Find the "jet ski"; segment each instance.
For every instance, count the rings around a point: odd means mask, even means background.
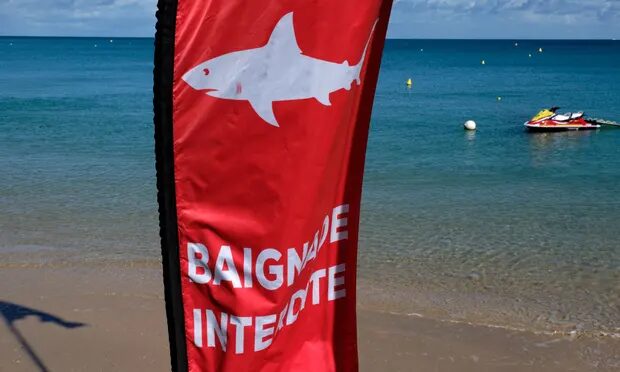
[[[597,129],[602,126],[595,121],[586,119],[583,112],[560,114],[556,113],[559,107],[554,107],[542,110],[526,123],[524,125],[529,131],[558,131],[581,130],[588,130]]]

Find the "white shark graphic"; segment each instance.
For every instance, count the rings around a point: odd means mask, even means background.
[[[293,12],[283,16],[275,26],[267,43],[261,47],[228,53],[203,62],[194,67],[183,75],[182,79],[194,89],[206,91],[207,95],[223,99],[248,101],[258,115],[266,122],[274,126],[279,127],[273,111],[273,102],[314,98],[324,105],[330,106],[329,94],[340,89],[350,90],[354,80],[360,85],[360,74],[368,46],[374,30],[374,25],[358,63],[352,66],[346,61],[340,64],[304,55],[297,44],[293,23]]]

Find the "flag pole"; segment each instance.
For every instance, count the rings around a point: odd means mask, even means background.
[[[155,43],[154,66],[154,112],[156,164],[160,233],[166,310],[171,360],[171,370],[175,372],[184,372],[188,371],[183,308],[181,292],[181,282],[174,174],[173,143],[173,128],[172,101],[174,50],[177,0],[159,0],[158,5]]]

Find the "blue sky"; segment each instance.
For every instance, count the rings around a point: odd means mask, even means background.
[[[512,39],[533,38],[620,38],[620,0],[395,0],[388,36],[400,38],[508,38]],[[152,36],[154,32],[154,13],[157,0],[0,0],[0,35],[91,36]]]

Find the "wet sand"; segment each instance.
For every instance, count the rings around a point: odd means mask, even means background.
[[[81,264],[56,262],[52,268],[48,264],[5,263],[0,264],[0,309],[4,318],[0,323],[0,371],[136,371],[140,370],[163,371],[169,370],[168,346],[160,268],[156,262],[126,262],[96,261]],[[411,316],[384,313],[361,308],[358,314],[361,371],[620,371],[620,343],[619,339],[539,335],[526,332],[447,322]]]

